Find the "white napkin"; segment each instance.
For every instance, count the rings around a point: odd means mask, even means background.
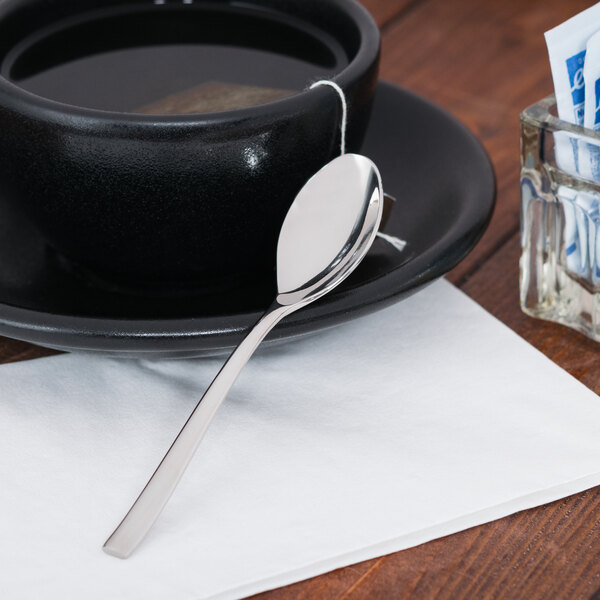
[[[138,551],[126,562],[104,554],[100,547],[135,498],[223,359],[160,362],[111,360],[88,355],[68,355],[0,367],[0,598],[192,600],[241,597],[420,543],[600,484],[599,399],[444,280],[399,305],[309,338],[261,351],[249,364],[224,405],[169,504]]]

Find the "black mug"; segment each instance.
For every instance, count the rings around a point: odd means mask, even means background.
[[[192,3],[101,0],[4,0],[0,5],[0,202],[9,202],[31,220],[48,243],[78,269],[118,285],[152,287],[204,286],[265,273],[273,268],[278,233],[289,205],[308,178],[340,152],[341,99],[331,87],[304,88],[285,98],[236,110],[202,114],[143,114],[78,106],[32,93],[18,83],[22,74],[35,73],[102,51],[126,47],[184,42],[260,45],[294,56],[310,55],[333,39],[347,58],[330,77],[343,89],[348,105],[347,150],[356,152],[364,134],[377,81],[380,41],[378,28],[366,10],[353,0],[250,0],[244,3],[196,0]]]

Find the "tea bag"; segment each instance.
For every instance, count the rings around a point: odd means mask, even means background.
[[[216,81],[209,81],[196,86],[167,96],[154,102],[133,110],[137,113],[160,115],[179,114],[210,113],[241,109],[270,102],[291,96],[295,92],[288,90],[278,89],[227,83]]]

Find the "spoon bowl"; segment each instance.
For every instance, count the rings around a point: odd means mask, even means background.
[[[310,179],[296,197],[286,216],[280,233],[277,250],[277,265],[278,301],[282,304],[289,305],[300,301],[311,302],[325,294],[342,281],[356,268],[371,245],[378,229],[382,213],[383,195],[380,175],[373,162],[361,155],[345,154],[333,160]]]

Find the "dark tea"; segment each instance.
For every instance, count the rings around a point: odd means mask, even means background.
[[[164,4],[157,0],[155,4],[118,6],[90,12],[57,22],[21,40],[2,60],[1,74],[22,88],[40,96],[75,106],[111,111],[156,114],[185,114],[237,109],[277,100],[305,88],[314,80],[332,77],[347,65],[348,57],[340,44],[326,32],[288,16],[236,6],[205,3]]]

